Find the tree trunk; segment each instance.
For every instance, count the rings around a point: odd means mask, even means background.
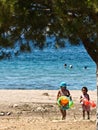
[[[95,65],[97,65],[96,69],[97,67],[96,72],[97,85],[97,105],[96,118],[96,130],[98,130],[98,63]]]

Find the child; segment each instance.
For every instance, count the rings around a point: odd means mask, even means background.
[[[83,119],[85,119],[85,112],[87,112],[87,119],[90,119],[90,105],[88,104],[89,105],[84,104],[83,100],[86,99],[88,102],[90,99],[88,92],[87,94],[88,90],[87,87],[83,87],[82,89],[82,93],[83,93],[80,97],[80,102],[82,105],[83,115]]]
[[[59,97],[64,96],[70,97],[71,100],[71,98],[70,93],[66,86],[66,83],[65,82],[61,82],[60,87],[61,88],[58,92],[57,97],[57,101]],[[63,121],[66,117],[66,110],[64,110],[61,106],[60,109],[62,115],[62,119]]]

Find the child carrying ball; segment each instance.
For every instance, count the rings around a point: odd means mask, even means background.
[[[65,82],[61,82],[60,86],[60,90],[59,90],[57,95],[57,99],[58,101],[59,97],[64,96],[69,97],[71,99],[70,93],[68,89],[67,90],[67,86]],[[60,110],[62,115],[62,119],[63,121],[66,117],[66,109],[65,109],[62,107],[60,107]]]

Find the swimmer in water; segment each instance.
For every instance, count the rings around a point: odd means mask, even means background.
[[[73,68],[73,66],[71,65],[68,67]]]
[[[67,66],[67,64],[64,64],[65,69]]]

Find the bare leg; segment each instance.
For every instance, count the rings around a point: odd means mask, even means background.
[[[88,119],[90,119],[90,114],[88,110],[87,113]]]
[[[85,110],[83,110],[83,119],[85,119]]]
[[[64,119],[66,119],[66,110],[64,110]]]
[[[62,119],[63,121],[66,117],[66,110],[60,110],[62,115]]]

